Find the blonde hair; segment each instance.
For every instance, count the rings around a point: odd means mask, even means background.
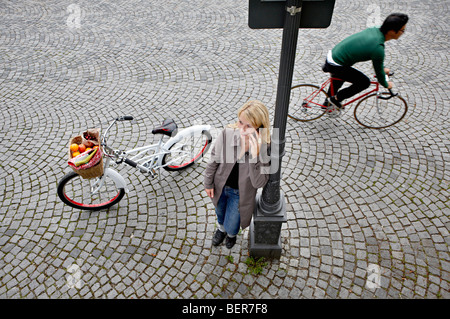
[[[263,143],[270,144],[270,126],[269,113],[267,107],[260,101],[256,100],[252,100],[247,102],[239,109],[237,114],[239,119],[242,115],[254,128],[259,128],[260,130],[259,132]],[[228,127],[233,128],[238,128],[238,122],[228,125]]]

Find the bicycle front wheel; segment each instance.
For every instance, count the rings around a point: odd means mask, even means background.
[[[398,95],[389,99],[383,99],[378,97],[376,93],[363,98],[356,106],[354,112],[354,117],[358,123],[365,127],[375,129],[382,129],[394,125],[403,119],[407,112],[408,107],[406,101]],[[381,93],[387,97],[391,94],[388,93]]]
[[[291,88],[291,94],[290,99],[289,112],[288,116],[293,119],[299,121],[305,122],[315,120],[321,117],[326,113],[326,109],[328,94],[319,87],[320,86],[309,84],[301,84]]]
[[[57,193],[60,199],[66,204],[75,208],[87,210],[97,210],[109,208],[119,202],[123,197],[125,193],[124,188],[118,188],[113,180],[106,174],[99,178],[85,179],[74,172],[71,172],[67,174],[58,182]]]
[[[211,144],[212,140],[211,134],[207,131],[203,130],[204,131],[193,131],[185,135],[177,142],[169,148],[170,153],[165,154],[162,160],[163,168],[168,171],[176,171],[184,169],[193,165],[194,163],[199,161],[208,150]]]

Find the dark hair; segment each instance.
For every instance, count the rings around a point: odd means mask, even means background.
[[[398,13],[393,13],[388,16],[384,21],[381,27],[380,26],[380,31],[385,35],[386,35],[388,31],[393,30],[397,33],[408,21],[408,17],[406,14]]]

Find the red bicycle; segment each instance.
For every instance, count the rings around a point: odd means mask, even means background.
[[[331,118],[335,118],[340,116],[343,109],[350,104],[360,99],[354,110],[354,116],[357,122],[365,127],[375,129],[382,129],[394,125],[403,119],[407,112],[408,107],[406,102],[398,93],[394,94],[391,89],[387,92],[381,92],[379,83],[375,81],[371,81],[372,89],[369,91],[358,96],[347,102],[342,104],[343,108],[339,109],[329,102],[328,87],[330,87],[332,96],[334,96],[333,80],[341,80],[335,77],[331,77],[320,86],[311,84],[303,84],[297,85],[291,88],[291,96],[288,116],[293,119],[298,121],[305,122],[315,120],[326,114]]]

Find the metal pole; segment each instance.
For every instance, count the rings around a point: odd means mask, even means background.
[[[281,168],[282,158],[285,152],[285,135],[287,118],[292,81],[300,22],[302,0],[286,0],[286,14],[283,31],[281,55],[280,62],[278,84],[273,128],[275,133],[272,137],[272,148],[271,161],[277,161],[273,164],[277,166],[277,171],[271,174],[268,182],[263,189],[260,199],[259,208],[262,214],[267,215],[275,214],[281,210],[283,205],[280,188]]]
[[[256,207],[253,219],[250,226],[249,241],[249,249],[250,255],[259,257],[280,258],[282,250],[281,241],[281,231],[282,223],[287,222],[284,193],[283,195],[280,188],[281,168],[282,158],[284,154],[285,144],[285,134],[293,72],[295,60],[295,55],[300,22],[301,0],[287,0],[286,15],[284,24],[277,94],[274,121],[274,134],[272,134],[271,147],[271,167],[276,167],[276,171],[269,176],[269,180],[263,189],[262,194],[258,194],[256,198]]]

